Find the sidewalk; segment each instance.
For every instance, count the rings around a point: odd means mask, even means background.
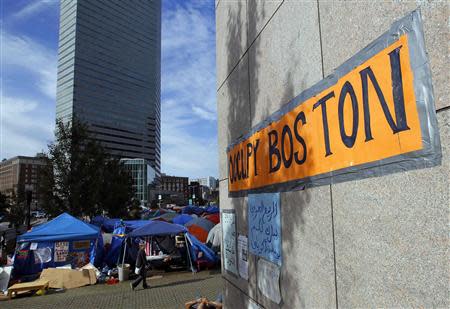
[[[72,308],[76,309],[101,308],[105,308],[109,309],[116,308],[184,308],[184,303],[200,296],[204,296],[211,300],[215,300],[218,294],[222,293],[222,281],[220,270],[213,271],[203,271],[193,274],[189,272],[163,274],[163,278],[147,278],[147,281],[151,288],[143,291],[141,284],[134,292],[130,290],[129,281],[111,286],[104,284],[95,285],[66,291],[61,293],[50,294],[43,296],[36,296],[19,298],[8,301],[4,301],[0,302],[0,307],[11,308],[21,308],[32,309],[44,308],[67,309]]]

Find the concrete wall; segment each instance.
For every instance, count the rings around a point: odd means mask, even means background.
[[[248,282],[224,272],[225,284],[224,300],[226,308],[246,308],[250,298],[265,308],[398,307],[449,307],[449,200],[450,156],[449,37],[449,2],[441,1],[396,2],[354,1],[343,2],[323,1],[298,1],[216,0],[217,60],[217,87],[220,175],[220,204],[223,209],[236,209],[238,233],[247,235],[247,198],[228,198],[226,146],[301,92],[331,73],[334,69],[388,29],[393,22],[421,5],[427,50],[430,58],[437,114],[441,139],[443,160],[440,166],[314,188],[302,191],[281,193],[283,263],[281,280],[282,304],[277,306],[258,291],[256,273],[257,258],[250,254]]]

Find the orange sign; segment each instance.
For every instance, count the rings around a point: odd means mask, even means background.
[[[230,193],[235,192],[253,190],[297,180],[307,180],[312,177],[354,167],[422,149],[422,135],[414,89],[414,78],[410,62],[410,52],[407,35],[404,34],[396,41],[338,79],[333,85],[300,103],[273,122],[238,143],[231,145],[227,151]]]

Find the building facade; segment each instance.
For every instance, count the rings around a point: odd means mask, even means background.
[[[260,271],[261,257],[248,253],[248,278],[228,272],[223,264],[224,308],[341,308],[396,307],[449,307],[449,236],[448,232],[450,173],[450,108],[448,40],[448,2],[348,1],[230,1],[216,0],[216,55],[220,205],[222,213],[234,211],[235,217],[236,235],[249,235],[248,215],[250,195],[230,196],[228,192],[234,177],[229,177],[227,146],[245,135],[300,94],[328,76],[333,80],[335,69],[374,41],[399,20],[418,8],[422,16],[425,45],[429,60],[434,92],[434,108],[442,151],[442,162],[433,167],[406,170],[297,190],[280,191],[281,253],[280,279],[272,286],[274,290],[268,292],[266,287],[276,280],[276,275],[266,282],[268,272]],[[323,142],[322,122],[317,127],[317,140]],[[363,118],[360,118],[359,137],[364,136]],[[274,301],[275,290],[280,291],[281,302]],[[405,27],[391,38],[399,36],[412,28]],[[304,128],[315,124],[308,117]],[[329,102],[329,111],[338,105]],[[310,154],[316,149],[307,148]]]
[[[131,176],[133,180],[133,187],[135,198],[141,202],[141,205],[147,205],[148,202],[151,202],[150,192],[157,184],[156,172],[146,159],[129,159],[125,158],[120,160],[124,164],[125,168],[129,171]]]
[[[160,170],[160,97],[161,27],[161,0],[124,2],[118,0],[108,1],[86,0],[62,0],[60,7],[60,19],[56,117],[68,122],[75,117],[89,125],[89,130],[111,155],[121,158],[142,158],[147,160],[159,176]]]
[[[13,196],[19,197],[19,195],[24,194],[27,190],[32,190],[32,198],[31,205],[33,209],[39,207],[40,197],[38,191],[40,172],[41,169],[48,164],[46,158],[42,156],[31,157],[21,156],[17,156],[0,162],[0,192],[10,197]]]
[[[161,201],[165,204],[169,204],[186,205],[188,198],[188,194],[189,178],[185,177],[171,176],[163,174],[160,179],[160,185],[158,195],[161,195]]]
[[[205,186],[212,190],[216,188],[217,186],[217,181],[214,177],[210,176],[205,177],[192,179],[191,179],[190,183],[194,182],[198,182],[201,186]]]

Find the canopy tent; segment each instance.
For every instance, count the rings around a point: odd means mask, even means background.
[[[185,226],[191,234],[193,234],[199,240],[204,243],[206,242],[208,235],[209,231],[214,227],[214,224],[210,221],[204,218],[199,217],[201,218],[196,218],[189,222],[185,224]]]
[[[147,224],[141,227],[134,230],[127,235],[130,237],[142,237],[153,236],[174,235],[186,232],[186,227],[175,224],[168,223],[163,221],[149,221]]]
[[[66,213],[63,213],[54,219],[48,222],[34,228],[30,231],[18,237],[16,242],[39,242],[50,241],[75,240],[96,239],[100,232],[99,228],[84,222]]]
[[[135,230],[146,225],[152,221],[146,220],[121,220],[115,224],[114,229],[118,229],[117,228],[122,226],[125,227],[124,233],[127,234],[130,232]]]
[[[17,238],[18,248],[16,251],[14,261],[14,276],[19,275],[26,275],[38,273],[44,268],[60,266],[70,264],[74,267],[80,267],[90,262],[96,265],[100,264],[103,252],[103,242],[100,230],[98,227],[84,222],[64,212],[63,214],[48,222],[33,228],[30,232],[25,233]]]
[[[175,224],[184,225],[190,221],[192,221],[194,218],[190,215],[186,214],[182,214],[173,218],[173,223]]]
[[[148,224],[137,229],[128,234],[128,238],[132,239],[135,238],[144,238],[160,236],[176,235],[182,233],[186,233],[187,229],[183,226],[177,224],[173,224],[162,221],[155,220],[157,221],[150,221]],[[124,255],[123,253],[122,265],[124,262],[127,250],[128,242],[125,242]],[[187,250],[189,261],[191,261],[191,267],[192,271],[193,271],[191,258],[189,254],[189,250]],[[150,243],[152,242],[150,239]]]

